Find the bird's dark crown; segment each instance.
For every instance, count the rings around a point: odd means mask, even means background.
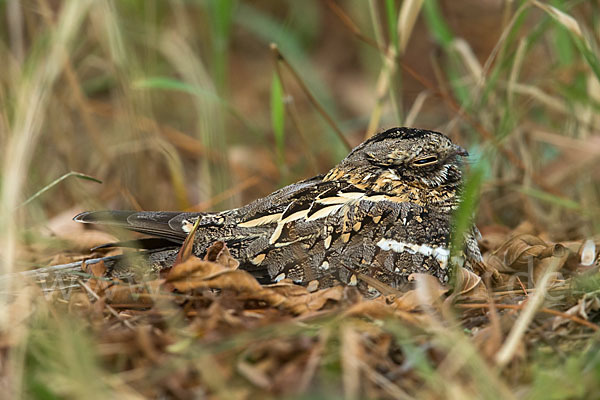
[[[400,185],[425,188],[445,188],[452,190],[460,185],[462,157],[468,155],[464,149],[452,143],[450,139],[441,133],[427,130],[408,128],[392,128],[375,135],[358,146],[327,175],[325,179],[330,180],[336,179],[350,181],[355,185],[359,183],[366,190],[382,192],[392,191]]]

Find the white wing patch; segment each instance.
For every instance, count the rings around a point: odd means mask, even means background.
[[[338,192],[335,197],[331,197],[319,198],[315,200],[317,203],[329,205],[338,204],[351,204],[360,200],[365,196],[365,192]]]
[[[312,221],[329,216],[330,215],[334,214],[340,210],[344,205],[344,203],[340,204],[338,204],[329,206],[319,210],[315,212],[305,220],[309,221]]]
[[[280,236],[282,232],[284,224],[282,223],[278,223],[276,228],[269,240],[269,244],[272,244],[276,242]]]
[[[279,223],[285,223],[305,218],[308,212],[308,209],[304,210],[302,210],[295,212],[283,219],[279,219]]]
[[[189,220],[186,219],[182,220],[181,224],[181,228],[184,233],[189,234],[193,228],[195,221],[196,223],[197,218],[193,218]]]
[[[263,261],[265,259],[266,255],[265,253],[260,253],[262,254],[259,254],[252,259],[251,262],[254,265],[260,265]]]
[[[442,246],[434,247],[424,244],[417,244],[402,242],[391,239],[381,239],[376,245],[385,251],[392,251],[398,253],[407,252],[410,254],[421,254],[425,256],[433,256],[440,264],[441,268],[445,269],[447,267],[450,254],[450,250]]]
[[[282,213],[275,213],[277,214],[272,214],[264,216],[247,221],[238,224],[238,226],[243,227],[248,227],[246,228],[265,225],[279,221],[282,215]]]

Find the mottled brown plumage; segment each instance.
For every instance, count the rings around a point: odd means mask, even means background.
[[[373,288],[359,277],[363,274],[395,287],[402,287],[412,273],[421,272],[432,274],[445,284],[449,278],[448,268],[452,213],[458,205],[461,181],[461,160],[468,153],[440,133],[408,128],[394,128],[378,134],[357,147],[329,173],[290,185],[243,207],[218,213],[145,212],[105,211],[80,214],[74,219],[81,222],[118,224],[132,230],[163,239],[162,249],[149,250],[146,257],[155,269],[171,266],[177,251],[176,246],[183,241],[194,224],[199,219],[193,252],[202,257],[209,245],[218,240],[224,241],[242,268],[252,273],[263,283],[289,278],[298,283],[306,284],[316,280],[321,288],[338,282],[359,286],[363,291],[374,292]],[[468,260],[478,262],[481,258],[474,235],[478,231],[474,228],[467,236],[465,254]],[[124,268],[118,262],[114,268]]]

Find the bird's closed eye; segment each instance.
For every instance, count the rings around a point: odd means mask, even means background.
[[[438,158],[435,156],[424,156],[413,161],[413,165],[418,166],[424,166],[431,165],[437,162]]]

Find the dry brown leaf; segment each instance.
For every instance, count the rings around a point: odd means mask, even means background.
[[[520,270],[518,269],[526,268],[532,257],[538,257],[549,246],[543,241],[539,237],[527,234],[523,234],[512,238],[506,244],[501,247],[501,251],[503,251],[504,259],[507,266],[513,269]]]
[[[440,298],[447,293],[449,289],[441,285],[438,279],[428,274],[412,274],[409,279],[415,281],[417,285],[417,289],[407,291],[400,296],[390,295],[385,297],[381,296],[373,300],[366,300],[362,299],[353,305],[344,312],[343,316],[363,316],[367,315],[373,318],[384,318],[394,315],[412,323],[416,323],[422,319],[420,315],[414,312],[419,311],[426,307],[431,307],[441,303]]]
[[[174,266],[168,273],[166,281],[179,291],[186,292],[198,289],[223,289],[245,294],[245,298],[264,302],[275,307],[280,306],[296,314],[300,314],[321,309],[329,300],[340,301],[343,294],[343,288],[335,287],[311,293],[304,287],[285,280],[273,285],[261,286],[253,276],[245,271],[235,269],[238,265],[222,242],[218,242],[212,245],[204,261],[194,256],[189,256],[187,260]],[[206,260],[208,259],[220,261],[219,263]]]
[[[219,264],[202,260],[192,256],[187,261],[172,268],[167,277],[167,282],[171,284],[178,290],[184,292],[199,289],[215,289],[232,290],[236,292],[250,294],[251,299],[261,300],[272,306],[278,306],[286,301],[286,297],[269,288],[262,287],[255,278],[247,272],[242,270],[234,270],[228,269]]]
[[[84,313],[89,313],[90,309],[92,308],[92,304],[89,297],[87,293],[81,292],[75,292],[70,296],[68,300],[68,304],[69,312],[76,312],[80,315],[84,315]]]
[[[228,248],[224,241],[217,241],[211,245],[208,249],[206,254],[204,260],[218,263],[230,269],[236,269],[239,265],[239,261],[232,257]]]
[[[501,273],[492,265],[491,265],[486,262],[482,261],[480,262],[476,262],[472,264],[473,269],[477,275],[484,278],[489,277],[492,283],[497,284],[503,284],[503,277]]]
[[[51,235],[62,238],[75,232],[82,232],[88,228],[82,224],[75,224],[73,221],[73,216],[85,211],[87,210],[77,207],[72,208],[66,209],[50,218],[42,227],[42,232],[46,232]]]
[[[308,289],[305,287],[300,285],[294,284],[291,279],[285,279],[277,283],[273,284],[262,285],[266,288],[270,289],[284,296],[288,297],[292,297],[303,296],[308,294]]]
[[[395,299],[393,303],[394,308],[404,311],[411,312],[416,310],[420,308],[423,304],[417,293],[416,289],[412,290],[409,290],[400,297]]]
[[[131,306],[135,305],[142,306],[151,306],[154,302],[149,292],[149,287],[155,287],[152,291],[157,290],[158,286],[162,281],[158,280],[159,281],[148,282],[143,286],[137,286],[126,284],[118,284],[121,282],[116,282],[104,291],[104,296],[107,303],[114,304],[121,304]]]
[[[90,272],[93,276],[98,277],[105,277],[106,275],[107,269],[104,263],[104,261],[99,261],[101,262],[94,263],[89,265]]]
[[[385,296],[394,295],[398,296],[402,294],[400,291],[375,278],[369,276],[361,273],[357,273],[359,279],[365,282],[370,286],[378,291],[381,295]]]
[[[554,257],[549,257],[538,261],[540,262],[535,263],[532,272],[532,282],[536,285],[540,278],[545,275],[546,271],[551,265],[554,261]],[[554,272],[551,277],[551,279],[549,282],[549,287],[552,287],[554,284],[562,275],[558,272]],[[566,261],[566,258],[562,260],[557,270],[558,271],[562,268]]]
[[[245,271],[241,270],[229,270],[218,264],[202,261],[203,265],[208,266],[208,269],[218,271],[214,273],[206,274],[206,276],[198,275],[190,277],[187,282],[180,282],[181,286],[190,285],[188,290],[195,289],[212,289],[216,288],[233,290],[237,292],[258,292],[265,290],[252,275]]]
[[[143,355],[144,355],[151,361],[155,363],[161,362],[165,355],[158,350],[152,335],[151,330],[151,326],[144,325],[140,326],[136,329],[136,342]]]
[[[389,306],[395,299],[393,295],[387,300],[382,297],[372,300],[362,300],[354,304],[342,312],[342,317],[361,316],[368,316],[375,319],[380,319],[388,317],[394,313],[394,308]]]
[[[454,290],[456,294],[462,295],[466,294],[472,291],[479,286],[482,280],[481,277],[465,268],[459,267],[457,270],[457,280],[456,285]]]
[[[112,284],[108,281],[101,278],[106,277],[107,269],[103,261],[99,261],[99,262],[91,264],[83,264],[82,269],[93,276],[88,280],[87,284],[91,290],[100,295]]]
[[[335,286],[315,292],[310,294],[308,299],[307,306],[309,311],[317,311],[322,309],[329,300],[338,302],[342,300],[344,289],[342,286]]]
[[[272,290],[286,299],[281,306],[297,315],[301,315],[308,312],[321,310],[328,301],[333,301],[338,302],[342,300],[344,289],[342,286],[336,286],[313,292],[308,292],[307,288],[291,283],[283,285],[279,284],[268,286]]]
[[[192,248],[191,242],[186,240],[179,253],[173,267],[169,270],[166,281],[174,286],[177,290],[185,292],[196,289],[211,287],[214,283],[209,284],[201,281],[206,281],[217,277],[217,275],[224,272],[233,271],[239,266],[239,262],[232,257],[224,242],[219,241],[210,246],[203,260],[191,254]],[[241,278],[240,285],[248,284],[253,287],[260,286],[256,280],[251,276]],[[256,285],[247,283],[248,278],[255,281]],[[226,277],[221,279],[224,283],[229,279]],[[228,287],[232,282],[227,282]]]
[[[388,299],[381,296],[375,299],[360,301],[345,309],[341,315],[341,318],[353,317],[357,317],[361,318],[368,317],[375,319],[383,319],[393,317],[414,325],[418,325],[426,322],[430,317],[422,313],[416,313],[412,311],[406,311],[403,303],[395,304],[395,297],[391,295]]]
[[[492,253],[486,254],[484,258],[486,265],[500,272],[507,273],[512,273],[518,271],[526,270],[534,258],[540,258],[551,255],[553,246],[552,244],[549,245],[539,238],[535,236],[527,234],[523,234],[511,238],[498,249]]]
[[[222,265],[217,263],[203,260],[195,256],[189,256],[186,260],[176,264],[169,271],[167,275],[166,281],[173,284],[179,291],[188,291],[194,289],[193,283],[210,277],[220,272],[229,270]]]

